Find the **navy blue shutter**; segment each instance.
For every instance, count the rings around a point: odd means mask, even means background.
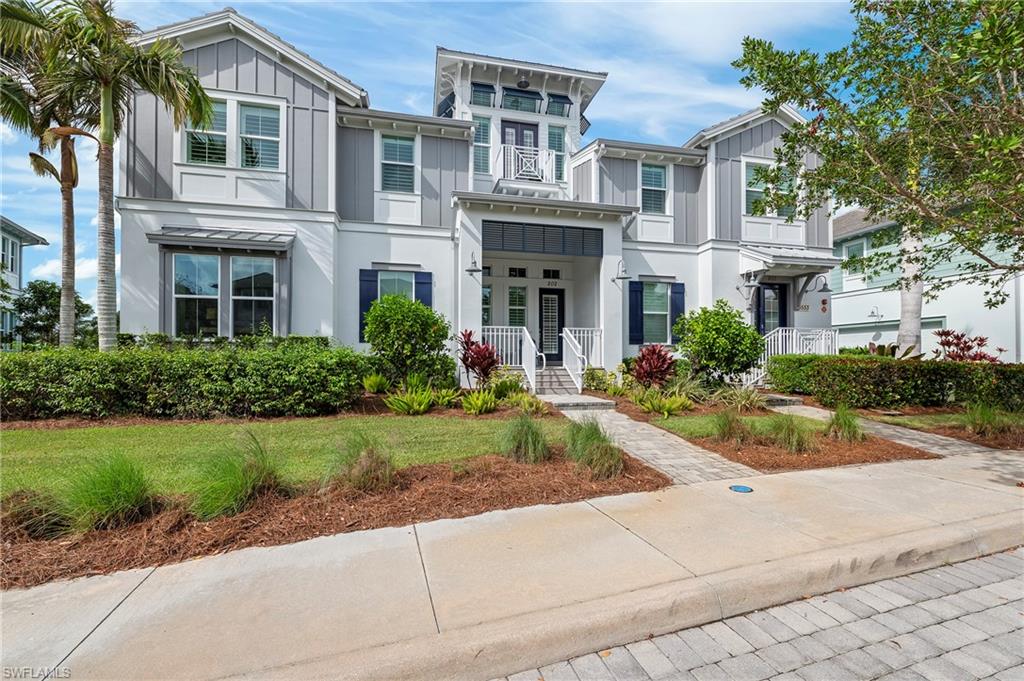
[[[428,307],[432,307],[432,274],[429,272],[415,272],[415,286],[414,291],[415,299]]]
[[[373,302],[377,298],[378,284],[377,271],[370,269],[361,269],[359,272],[359,342],[365,342],[364,334],[365,322],[365,318]]]
[[[669,304],[670,318],[670,329],[674,327],[675,323],[679,316],[685,314],[685,285],[682,283],[672,283],[670,289],[670,300]],[[674,345],[680,341],[679,337],[673,332],[671,335],[671,341]]]
[[[628,290],[629,344],[638,345],[643,344],[643,283],[638,281],[630,281]]]

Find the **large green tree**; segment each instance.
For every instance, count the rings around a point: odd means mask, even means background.
[[[60,315],[61,289],[54,283],[43,280],[30,281],[19,295],[13,299],[12,308],[19,319],[13,331],[24,343],[55,345],[64,331],[60,327]],[[83,301],[76,292],[74,300],[76,309],[76,326],[70,330],[72,337],[81,337],[90,327],[93,308]]]
[[[1006,301],[1005,284],[1024,270],[1024,2],[905,0],[882,2],[854,0],[855,26],[850,44],[833,52],[784,51],[766,40],[749,37],[743,41],[743,56],[733,64],[744,72],[743,84],[765,90],[764,109],[774,111],[786,102],[813,114],[808,122],[793,126],[777,153],[780,164],[761,173],[770,186],[763,203],[770,208],[798,202],[798,214],[807,215],[826,200],[864,207],[873,217],[891,220],[901,227],[887,236],[891,248],[881,249],[856,264],[869,272],[896,271],[900,276],[897,285],[911,298],[927,283],[929,296],[961,281],[981,284],[987,306],[996,307]],[[955,277],[939,277],[936,270],[952,261],[958,262]],[[804,164],[805,157],[817,155],[817,164]]]
[[[70,92],[74,96],[90,100],[97,109],[98,169],[97,259],[97,318],[100,350],[115,349],[117,332],[114,216],[113,145],[132,107],[137,91],[153,93],[168,109],[176,128],[188,119],[204,124],[212,117],[212,104],[194,72],[183,64],[181,48],[176,42],[159,39],[142,46],[137,43],[141,33],[134,23],[115,16],[112,0],[68,0],[53,10],[68,65],[56,71],[50,84],[53,92]]]

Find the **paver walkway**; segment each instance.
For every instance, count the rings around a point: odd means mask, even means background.
[[[564,415],[576,421],[595,420],[618,445],[631,455],[644,461],[667,475],[677,484],[687,484],[760,475],[755,470],[697,446],[677,436],[649,424],[634,420],[614,410],[576,409],[563,409]]]
[[[1008,552],[836,592],[621,646],[506,677],[510,681],[648,681],[666,679],[683,681],[729,679],[796,681],[890,680],[895,681],[957,681],[989,678],[1001,681],[1024,680],[1024,549]]]
[[[996,450],[966,441],[876,421],[860,417],[860,422],[865,431],[878,437],[907,446],[912,447],[940,456],[949,456],[983,452],[996,452]],[[806,405],[772,407],[775,411],[827,421],[833,413],[828,410]]]

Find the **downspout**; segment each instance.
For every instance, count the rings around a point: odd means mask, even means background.
[[[1015,332],[1014,336],[1015,344],[1015,361],[1019,363],[1024,361],[1024,355],[1022,355],[1022,333],[1024,333],[1024,299],[1022,299],[1021,283],[1024,274],[1020,274],[1014,278],[1014,296],[1016,301],[1015,312]]]

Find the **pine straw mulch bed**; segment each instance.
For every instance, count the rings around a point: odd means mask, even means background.
[[[398,471],[396,487],[383,493],[364,493],[340,486],[290,497],[270,494],[262,496],[249,509],[237,515],[200,523],[176,504],[136,524],[113,530],[100,530],[48,540],[35,540],[9,531],[10,523],[1,522],[3,550],[0,562],[0,589],[27,587],[61,579],[109,573],[120,570],[162,565],[248,547],[286,544],[325,535],[404,525],[444,518],[459,518],[494,510],[577,501],[600,496],[660,489],[672,483],[666,476],[625,455],[623,475],[607,480],[592,480],[557,449],[554,458],[542,464],[520,464],[494,454],[456,463],[413,466]]]

